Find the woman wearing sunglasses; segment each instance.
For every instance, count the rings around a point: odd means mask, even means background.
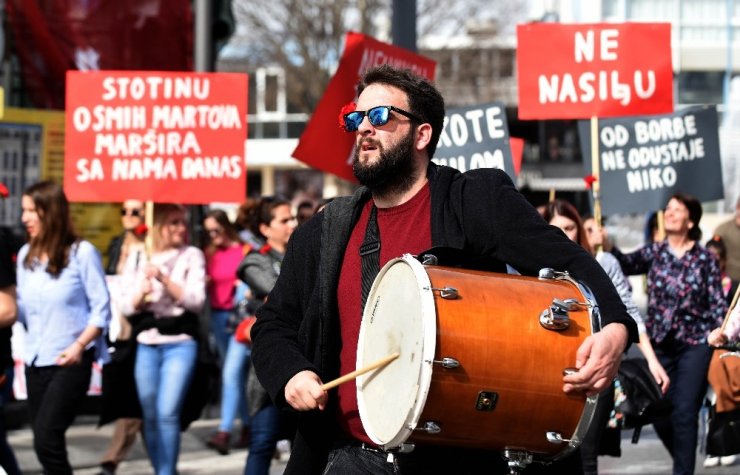
[[[181,411],[195,371],[198,346],[199,326],[198,313],[202,310],[205,300],[205,259],[201,250],[187,244],[187,221],[184,207],[173,204],[156,204],[154,211],[152,235],[153,249],[144,262],[135,262],[134,256],[129,256],[124,266],[121,290],[121,310],[123,314],[135,318],[132,322],[137,344],[134,371],[137,391],[143,414],[145,442],[149,458],[156,475],[174,475],[180,448]]]
[[[111,275],[120,274],[129,253],[134,251],[143,249],[144,233],[141,232],[144,224],[144,209],[143,202],[139,200],[130,199],[123,202],[120,212],[121,214],[121,223],[123,230],[122,234],[112,239],[109,245],[106,253],[108,260],[106,268],[106,274]]]
[[[108,418],[117,417],[109,445],[101,459],[101,474],[106,475],[114,474],[118,465],[127,455],[136,442],[137,436],[141,431],[142,421],[137,415],[139,411],[135,390],[130,383],[133,379],[134,349],[132,342],[132,327],[128,320],[119,310],[121,273],[127,260],[132,256],[135,263],[142,264],[144,260],[146,229],[144,222],[144,205],[142,201],[133,199],[123,201],[120,213],[123,233],[112,239],[107,249],[108,262],[106,268],[106,279],[111,297],[112,322],[108,334],[109,341],[113,347],[112,362],[104,367],[103,388],[103,413],[101,423],[107,422]],[[119,372],[125,372],[125,377]]]

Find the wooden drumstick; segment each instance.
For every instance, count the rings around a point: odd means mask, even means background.
[[[388,364],[400,356],[400,352],[395,352],[364,367],[351,372],[320,386],[323,391],[326,391],[351,380],[355,379],[361,375],[380,367],[382,367]]]

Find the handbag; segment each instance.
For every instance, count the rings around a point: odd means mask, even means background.
[[[707,431],[706,452],[715,456],[727,456],[736,454],[740,454],[740,409],[727,412],[716,412],[716,407],[712,406],[710,409],[708,426]]]
[[[237,342],[244,344],[251,344],[251,329],[256,321],[256,316],[250,316],[243,319],[239,324],[236,329],[234,333],[234,337]]]
[[[632,440],[633,444],[638,442],[642,426],[652,424],[670,416],[673,408],[671,401],[662,394],[661,389],[651,374],[646,360],[642,358],[625,358],[620,365],[617,377],[622,387],[625,397],[619,404],[616,410],[622,414],[622,427],[628,429],[634,429]]]

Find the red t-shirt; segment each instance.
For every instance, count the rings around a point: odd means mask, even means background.
[[[431,248],[431,207],[429,185],[427,184],[411,200],[401,205],[376,211],[381,244],[380,257],[380,268],[393,258],[401,257],[404,253],[417,254]],[[338,287],[338,305],[342,340],[343,344],[340,356],[340,375],[356,370],[356,350],[362,315],[361,306],[361,259],[359,255],[359,248],[363,242],[372,204],[372,200],[365,205],[358,222],[353,229],[343,260]],[[338,391],[339,410],[338,415],[340,425],[345,432],[352,437],[367,442],[371,442],[363,429],[358,410],[355,381],[351,381],[339,386]]]

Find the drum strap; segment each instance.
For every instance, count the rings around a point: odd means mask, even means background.
[[[360,247],[359,252],[361,259],[361,271],[362,275],[361,292],[361,312],[363,312],[369,292],[375,278],[379,272],[380,268],[380,250],[381,246],[378,226],[377,221],[377,207],[373,204],[371,210],[366,229],[363,243]]]

